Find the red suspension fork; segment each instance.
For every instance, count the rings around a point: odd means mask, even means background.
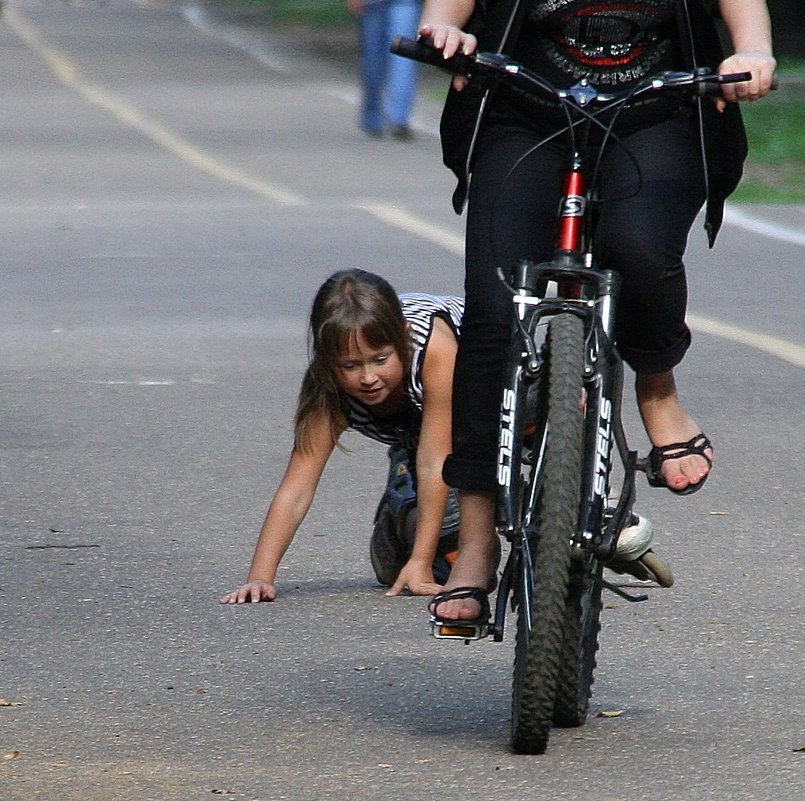
[[[585,181],[583,173],[575,165],[565,173],[563,180],[563,189],[558,216],[557,233],[555,243],[556,251],[573,252],[580,252],[583,238],[583,226],[586,212]]]
[[[582,251],[584,236],[584,227],[586,216],[586,182],[577,157],[572,166],[563,176],[563,189],[558,213],[555,246],[556,255],[578,262]],[[571,284],[560,282],[559,291],[563,297],[576,298],[580,297],[580,287],[576,284]]]

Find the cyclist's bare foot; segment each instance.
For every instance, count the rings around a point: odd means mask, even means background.
[[[497,566],[494,562],[495,555],[499,555],[494,524],[494,496],[488,493],[476,492],[462,492],[460,498],[461,524],[458,555],[451,569],[450,576],[444,587],[444,592],[463,587],[485,589],[493,588]],[[481,604],[476,598],[464,597],[429,605],[430,612],[445,620],[476,620],[481,613]]]
[[[638,374],[636,380],[637,402],[645,428],[652,445],[661,448],[672,443],[686,442],[700,434],[701,429],[682,407],[676,388],[673,371],[656,374]],[[669,488],[678,492],[703,481],[711,467],[703,456],[693,454],[676,459],[670,458],[662,462],[660,469],[664,480]],[[713,454],[709,447],[706,452],[712,461]]]

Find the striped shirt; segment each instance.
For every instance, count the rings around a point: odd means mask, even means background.
[[[422,416],[423,396],[422,371],[427,346],[437,317],[446,321],[458,339],[464,307],[463,299],[450,296],[436,296],[423,293],[407,293],[400,296],[403,313],[409,324],[413,349],[413,356],[410,370],[404,378],[406,393],[410,402],[408,410],[392,418],[379,420],[373,417],[368,407],[352,397],[348,398],[348,420],[349,428],[375,440],[391,445],[400,444],[413,452],[418,442]]]

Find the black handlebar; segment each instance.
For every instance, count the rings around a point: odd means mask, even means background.
[[[747,81],[751,79],[751,72],[744,72],[720,75],[703,68],[694,72],[663,72],[649,78],[635,90],[631,89],[624,93],[603,93],[583,82],[570,89],[556,89],[539,76],[503,54],[481,51],[471,55],[457,53],[448,59],[426,38],[412,39],[397,37],[392,41],[391,52],[439,68],[453,75],[465,76],[471,79],[479,78],[526,85],[530,91],[560,99],[572,98],[579,105],[584,106],[593,101],[608,102],[634,96],[643,92],[665,88],[688,89],[692,94],[701,95],[719,94],[722,84]]]
[[[441,51],[435,48],[429,39],[421,38],[415,40],[397,35],[393,40],[391,46],[391,52],[404,57],[426,64],[440,68],[454,75],[468,75],[476,60],[476,56],[468,56],[458,53],[447,60]]]

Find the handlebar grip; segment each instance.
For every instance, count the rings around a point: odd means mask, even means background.
[[[721,76],[721,83],[731,83],[747,81],[751,80],[752,76],[752,72],[749,71],[745,72],[725,74]],[[779,81],[776,75],[774,75],[771,83],[770,90],[776,90],[779,88]]]
[[[730,73],[719,76],[719,84],[744,82],[752,79],[752,72],[746,71],[747,72]]]
[[[744,82],[751,80],[753,74],[749,71],[732,73],[720,75],[714,75],[712,80],[707,80],[703,83],[699,85],[699,94],[710,95],[719,95],[724,84]],[[772,80],[771,89],[776,90],[779,84],[776,75]]]
[[[420,38],[415,40],[397,35],[393,40],[390,49],[392,53],[423,63],[437,67],[455,75],[467,76],[474,62],[474,57],[458,53],[451,57],[446,59],[441,50],[436,49],[429,38]]]
[[[427,64],[437,65],[444,60],[442,53],[430,44],[429,40],[423,39],[414,40],[403,36],[395,36],[392,41],[390,49],[392,53]]]

